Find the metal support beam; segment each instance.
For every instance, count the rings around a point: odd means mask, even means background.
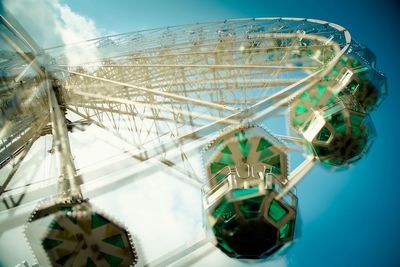
[[[78,178],[76,175],[76,168],[73,159],[71,151],[66,123],[65,113],[60,109],[60,104],[57,99],[54,91],[52,82],[48,79],[46,79],[47,87],[48,98],[50,107],[50,113],[51,117],[52,127],[54,142],[59,158],[60,173],[59,184],[59,189],[60,197],[63,198],[73,197],[74,198],[81,198],[82,196],[80,189],[80,182],[78,182]]]

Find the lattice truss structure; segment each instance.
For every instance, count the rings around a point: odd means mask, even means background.
[[[374,136],[374,129],[368,113],[379,105],[386,93],[386,79],[375,68],[375,57],[369,49],[353,41],[347,30],[335,24],[309,19],[277,18],[241,19],[202,23],[121,34],[45,49],[40,48],[15,20],[2,15],[0,57],[1,82],[0,93],[0,168],[0,216],[2,231],[27,223],[25,233],[40,264],[60,266],[124,266],[137,263],[152,266],[195,262],[215,245],[230,257],[263,259],[274,255],[295,239],[295,230],[297,199],[293,188],[316,162],[332,168],[347,166],[362,157],[368,149]],[[123,187],[134,186],[138,177],[144,179],[159,170],[193,190],[203,195],[203,210],[195,213],[204,219],[205,231],[186,239],[184,245],[153,252],[149,241],[132,227],[132,233],[143,246],[135,249],[135,242],[125,228],[91,206],[88,198],[95,199],[113,192],[119,195]],[[81,165],[79,152],[100,138],[123,145],[118,153],[99,152],[103,157]],[[94,241],[90,237],[95,227],[108,227],[113,234]],[[127,219],[121,213],[118,218],[129,226],[141,224],[141,218]],[[124,191],[127,209],[135,200],[133,191]],[[85,246],[89,247],[85,253],[65,252],[72,246]],[[88,145],[73,140],[86,135],[92,132]],[[72,237],[67,241],[60,237],[60,229]],[[266,241],[251,229],[272,237]],[[108,244],[92,248],[89,242]],[[259,246],[252,245],[251,238],[257,238]],[[44,204],[36,203],[51,196]],[[63,245],[63,254],[56,249]],[[25,165],[32,167],[20,170]]]

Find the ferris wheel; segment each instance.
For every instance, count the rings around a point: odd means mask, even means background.
[[[1,104],[0,123],[0,218],[1,226],[0,245],[13,237],[26,236],[21,242],[21,249],[30,263],[41,266],[184,266],[200,264],[205,255],[218,251],[222,256],[244,265],[249,261],[264,262],[281,256],[298,237],[299,219],[295,186],[316,163],[334,170],[348,166],[361,159],[371,146],[376,131],[368,113],[377,108],[386,95],[386,79],[375,67],[375,56],[369,49],[352,40],[349,32],[339,25],[313,19],[279,18],[235,19],[147,30],[98,38],[92,40],[43,49],[30,36],[13,18],[6,14],[1,16],[0,35]]]

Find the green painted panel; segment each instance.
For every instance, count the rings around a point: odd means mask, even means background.
[[[339,62],[344,68],[347,64],[347,60],[348,62],[349,58],[345,56],[342,56],[339,61]]]
[[[225,146],[225,147],[221,152],[225,154],[232,154],[232,153],[228,146]]]
[[[54,220],[50,223],[49,228],[57,230],[65,230],[56,222],[58,221]]]
[[[321,146],[319,146],[315,145],[314,147],[316,155],[319,157],[325,157],[331,154],[328,148]]]
[[[268,215],[273,221],[278,222],[289,212],[278,202],[279,201],[273,200],[270,205]]]
[[[96,213],[92,213],[92,217],[91,228],[93,229],[109,223],[109,221],[107,220],[102,216]]]
[[[237,198],[252,194],[256,193],[260,190],[256,187],[252,187],[252,188],[241,189],[237,189],[233,191],[232,190],[232,194],[233,198]]]
[[[61,212],[66,212],[64,213],[68,212],[72,212],[72,207],[62,207],[59,209]]]
[[[275,156],[268,158],[264,160],[262,160],[262,162],[270,166],[274,167],[273,169],[272,167],[273,173],[275,173],[280,174],[281,172],[280,155],[275,155]]]
[[[279,230],[279,237],[280,239],[284,239],[290,236],[291,235],[292,221],[289,222],[281,227]]]
[[[322,141],[328,141],[331,135],[331,132],[325,127],[323,127],[319,133],[317,139],[317,140]]]
[[[50,250],[54,248],[62,243],[63,243],[63,241],[51,239],[50,238],[46,238],[42,240],[42,247],[46,250]]]
[[[222,181],[227,177],[229,176],[229,174],[219,173],[214,176],[214,177],[217,183],[221,182]]]
[[[335,132],[344,134],[346,132],[347,124],[342,113],[340,113],[332,115],[330,119],[329,120],[333,127],[335,131]]]
[[[226,242],[222,240],[218,240],[218,244],[221,248],[225,249],[228,253],[232,253],[234,252]]]
[[[258,152],[262,150],[268,149],[271,145],[272,147],[272,144],[270,142],[263,138],[260,138],[260,140],[256,150]]]
[[[339,73],[339,68],[336,66],[335,65],[332,69],[332,72],[336,77]]]
[[[300,103],[300,104],[296,106],[295,111],[295,115],[300,115],[308,112],[309,110],[305,107],[304,103]]]
[[[361,64],[358,58],[354,58],[353,63],[352,61],[351,67],[354,68],[361,66]]]
[[[359,85],[357,81],[354,80],[352,81],[348,84],[347,89],[348,90],[351,92],[355,90],[359,87]]]
[[[223,199],[220,204],[219,204],[215,210],[212,215],[214,218],[218,218],[220,216],[224,221],[228,221],[230,219],[234,216],[236,212],[233,204],[229,202],[225,199]]]
[[[234,165],[235,163],[232,158],[232,153],[228,146],[227,146],[221,151],[222,153],[222,155],[219,161],[221,163],[228,165]]]
[[[251,146],[248,142],[248,140],[244,131],[240,131],[240,132],[235,133],[235,135],[238,139],[239,143],[238,147],[245,160],[247,160],[251,147]]]
[[[365,117],[362,115],[351,113],[350,116],[350,120],[352,124],[352,125],[356,126],[360,126],[362,124]]]
[[[229,165],[224,163],[218,162],[211,162],[210,165],[211,172],[212,174],[216,173],[221,170],[227,166]]]
[[[303,125],[305,122],[305,121],[299,118],[293,118],[292,123],[294,127]]]
[[[300,99],[304,100],[309,101],[311,102],[311,98],[309,92],[310,91],[305,91],[302,95],[301,93]]]
[[[125,248],[125,245],[120,233],[116,235],[112,236],[102,240],[102,241],[110,244],[117,247],[124,248]]]
[[[86,267],[98,267],[96,265],[90,257],[88,257],[87,260]]]
[[[64,266],[67,262],[73,255],[74,254],[69,254],[67,255],[66,255],[56,261],[56,263],[62,266]]]
[[[319,84],[318,83],[317,88],[319,94],[319,98],[322,98],[325,93],[327,89],[327,86],[325,85]]]

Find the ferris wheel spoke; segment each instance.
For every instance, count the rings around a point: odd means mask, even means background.
[[[220,105],[210,102],[189,98],[165,92],[157,91],[146,88],[145,87],[137,86],[108,79],[97,77],[90,75],[72,71],[68,70],[60,69],[60,70],[69,72],[72,74],[79,75],[84,77],[102,81],[115,84],[117,85],[124,86],[143,91],[147,93],[158,95],[170,98],[174,98],[178,100],[188,101],[188,102],[208,107],[223,110],[234,111],[235,109]]]
[[[276,197],[278,200],[285,197],[285,195],[297,185],[310,170],[311,169],[315,166],[315,158],[311,156],[308,156],[302,163],[298,165],[296,169],[291,172],[288,178],[288,182],[286,183],[284,188]]]
[[[144,154],[149,158],[157,157],[159,155],[167,151],[174,150],[189,143],[189,141],[196,139],[200,139],[214,132],[221,130],[224,127],[218,122],[212,122],[206,125],[199,127],[194,130],[182,134],[161,144],[136,152],[132,150],[132,153],[139,155]],[[289,92],[292,90],[296,91],[301,86],[309,84],[309,80],[316,76],[318,73],[314,73],[303,79],[289,88],[282,89],[282,90],[274,95],[259,102],[247,109],[226,117],[220,120],[239,118],[245,114],[256,114],[258,115],[249,116],[249,121],[255,121],[261,119],[269,113],[275,110],[278,106],[288,102],[291,98],[284,99],[279,102],[279,105],[272,105],[275,101],[275,97],[279,96],[279,94]],[[195,149],[204,145],[202,142],[197,142],[191,149]],[[266,113],[263,109],[267,109]]]
[[[209,115],[201,113],[190,111],[174,109],[166,106],[158,105],[154,103],[150,103],[138,102],[134,101],[110,96],[91,93],[75,90],[73,94],[83,97],[95,98],[123,104],[130,105],[152,108],[171,113],[174,115],[177,114],[182,115],[189,116],[210,121],[222,121],[223,123],[232,124],[239,123],[231,120],[222,120],[222,118]]]
[[[288,147],[289,151],[298,152],[304,153],[304,147],[306,144],[306,142],[301,138],[296,136],[284,135],[276,134],[276,136],[287,143],[287,149]]]
[[[145,154],[149,159],[158,157],[161,154],[167,151],[175,151],[176,156],[176,149],[188,143],[189,140],[196,139],[200,139],[204,137],[213,132],[220,130],[217,123],[211,123],[207,125],[185,134],[179,136],[174,139],[164,143],[151,148],[152,149],[147,149],[136,152],[133,151],[132,153],[139,155]],[[267,100],[271,101],[274,99],[272,98],[259,102],[251,108],[255,110],[261,109],[264,105],[268,107],[268,103],[271,104]],[[202,146],[207,142],[205,141],[203,142],[197,142],[191,145],[191,149],[197,149]],[[101,190],[106,186],[110,187],[111,185],[108,183],[99,186],[96,190]],[[313,78],[313,74],[301,81],[304,83],[309,79]],[[107,163],[112,164],[113,160],[108,160]],[[272,112],[276,108],[268,110],[268,112]],[[106,169],[106,164],[101,167]],[[236,116],[240,116],[240,113],[237,113]],[[292,89],[297,89],[294,85]],[[233,115],[228,117],[234,117]],[[113,186],[116,186],[115,182]],[[244,112],[249,112],[247,111],[241,111]],[[179,151],[177,154],[179,155]]]
[[[149,267],[156,267],[167,266],[173,263],[178,263],[180,266],[179,262],[184,261],[189,261],[199,256],[200,255],[196,255],[196,251],[203,254],[208,252],[210,247],[210,240],[204,236],[197,240],[192,241],[187,243],[182,246],[177,248],[158,258],[157,259],[145,264],[144,266]],[[200,251],[205,250],[206,251]]]
[[[202,180],[195,173],[193,168],[188,160],[187,156],[184,151],[181,150],[181,157],[179,157],[181,163],[184,164],[184,167],[180,167],[178,163],[180,163],[175,159],[171,160],[165,157],[163,158],[156,158],[160,162],[165,165],[174,169],[182,174],[187,176],[198,181]],[[108,127],[100,122],[89,118],[89,117],[82,113],[69,107],[68,109],[80,116],[88,120],[89,120],[97,126],[105,130],[110,132],[123,141],[130,145],[134,145],[138,150],[143,150],[146,142],[140,143],[134,143],[125,136],[119,133],[117,129],[112,129]],[[144,156],[144,154],[138,155],[132,154],[132,157],[139,161],[144,161],[150,159]],[[172,131],[168,131],[158,136],[159,138],[163,135],[170,135]]]
[[[18,170],[21,164],[30,150],[36,138],[31,138],[25,146],[24,144],[23,151],[17,160],[13,165],[11,170],[8,174],[2,185],[0,185],[0,197],[6,190],[8,185],[15,174]]]
[[[36,53],[40,51],[41,49],[40,47],[34,40],[11,15],[4,11],[0,17],[0,23],[4,25],[8,30],[20,40],[27,46],[29,47],[32,52]]]
[[[105,125],[106,119],[101,117],[98,113],[104,113],[102,109],[101,112],[97,112],[95,107],[93,108],[81,110],[77,109],[81,106],[77,105],[68,105],[67,109],[81,117],[86,119],[87,120],[101,128],[108,129],[116,134],[121,135],[121,133],[117,131],[115,130],[117,129],[112,129]],[[159,139],[171,134],[167,131],[161,133],[158,133],[155,137],[154,135],[154,140]],[[141,132],[140,128],[133,122],[134,125],[128,127],[131,132],[135,131],[135,133]],[[157,118],[162,121],[167,119],[162,118],[158,117],[141,117],[141,119],[149,119],[153,121]],[[139,142],[138,144],[142,145],[146,145],[147,143],[151,143],[153,140],[150,140],[146,142]],[[94,110],[95,114],[92,114]],[[179,127],[184,127],[183,125]],[[131,113],[127,114],[130,115]],[[170,119],[167,120],[170,121]]]
[[[7,35],[1,31],[0,32],[0,38],[4,40],[10,47],[18,53],[20,57],[28,66],[18,75],[14,81],[17,85],[20,80],[25,74],[28,69],[32,68],[37,72],[38,76],[39,74],[42,78],[44,75],[43,71],[40,68],[36,61],[36,52],[37,51],[33,50],[33,54],[29,54],[25,52],[23,47],[19,44],[18,44],[11,38]],[[26,46],[27,44],[29,48],[34,49],[31,45],[31,44],[26,41],[26,39],[20,39]],[[19,37],[20,34],[17,32],[14,33]],[[3,19],[2,15],[1,18]]]
[[[26,121],[20,125],[14,125],[8,124],[4,125],[3,131],[13,131],[13,135],[11,135],[6,139],[1,139],[0,150],[0,169],[2,168],[15,158],[29,146],[28,144],[37,140],[41,135],[47,132],[42,132],[48,120],[47,116],[44,116],[44,120],[35,121],[30,119]],[[21,128],[17,126],[23,127]],[[3,133],[0,134],[3,135]]]

